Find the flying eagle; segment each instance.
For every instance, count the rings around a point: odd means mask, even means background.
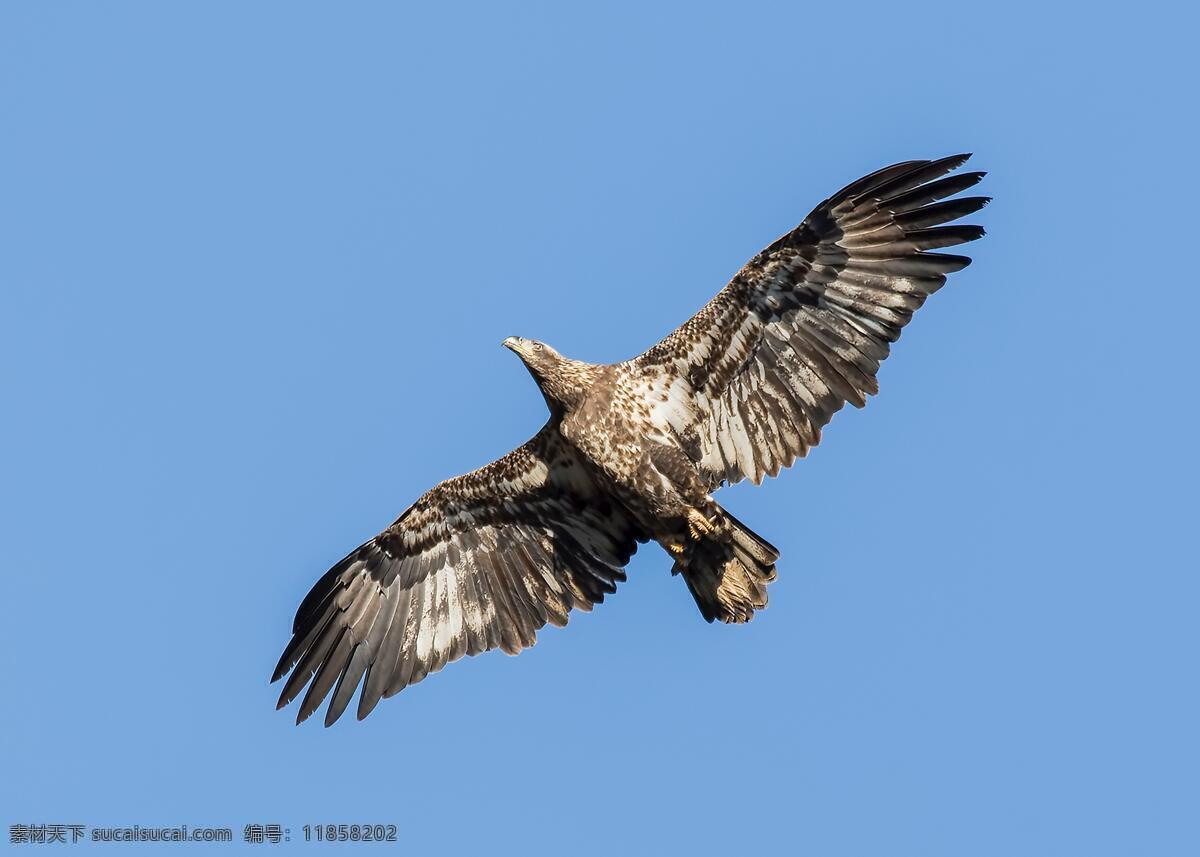
[[[361,684],[356,716],[364,719],[378,703],[459,658],[497,648],[513,655],[534,644],[536,631],[549,622],[562,627],[573,607],[587,611],[614,590],[638,544],[654,540],[667,550],[707,622],[744,623],[765,606],[779,553],[712,499],[720,486],[775,475],[819,443],[822,428],[847,401],[860,408],[877,389],[876,373],[914,311],[970,260],[966,256],[927,252],[972,241],[985,234],[977,225],[944,225],[983,208],[987,197],[952,197],[980,182],[984,172],[956,173],[969,154],[891,165],[854,182],[817,206],[800,225],[762,250],[697,314],[648,351],[626,362],[597,366],[568,358],[542,342],[512,336],[502,343],[521,358],[544,395],[551,417],[535,437],[495,462],[431,488],[392,524],[331,568],[303,599],[272,681],[288,676],[278,701],[281,709],[308,685],[296,722],[309,718],[333,689],[324,723],[337,721]]]

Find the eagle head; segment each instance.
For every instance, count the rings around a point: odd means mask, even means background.
[[[547,344],[534,340],[521,337],[511,336],[502,341],[503,346],[515,352],[531,370],[538,366],[550,367],[563,359],[561,354]]]
[[[581,362],[566,358],[549,345],[538,341],[521,337],[508,337],[502,342],[503,346],[515,352],[522,360],[542,391],[552,409],[556,406],[571,406],[581,399],[591,380],[590,371],[593,367]]]

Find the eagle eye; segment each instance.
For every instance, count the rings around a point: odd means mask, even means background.
[[[533,350],[536,352],[541,352],[543,348],[542,343],[538,342],[533,344]]]

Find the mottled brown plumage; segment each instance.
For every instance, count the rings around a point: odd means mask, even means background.
[[[338,720],[360,685],[358,717],[365,717],[378,702],[462,656],[498,648],[512,654],[534,644],[536,631],[547,623],[565,626],[571,608],[588,610],[615,589],[638,542],[655,540],[669,551],[705,619],[744,623],[767,603],[766,585],[774,578],[778,552],[717,504],[711,494],[723,484],[775,475],[819,442],[821,429],[847,401],[859,407],[877,390],[876,372],[916,308],[970,259],[928,251],[973,241],[984,233],[977,226],[945,226],[985,205],[986,197],[950,198],[978,182],[984,173],[950,174],[968,159],[964,154],[936,161],[907,161],[866,176],[824,201],[796,228],[755,256],[700,312],[642,356],[604,367],[567,359],[544,343],[513,337],[503,343],[522,358],[546,398],[551,418],[532,440],[495,462],[432,488],[383,532],[351,553],[321,578],[302,603],[273,679],[287,678],[278,702],[282,708],[308,686],[297,720],[306,719],[332,691],[325,724]]]

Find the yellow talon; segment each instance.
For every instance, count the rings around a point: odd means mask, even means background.
[[[703,514],[699,510],[690,509],[687,516],[689,531],[693,539],[698,541],[713,533],[715,528]]]
[[[684,545],[682,543],[678,544],[668,544],[666,547],[669,552],[677,556],[682,556],[685,549]]]

